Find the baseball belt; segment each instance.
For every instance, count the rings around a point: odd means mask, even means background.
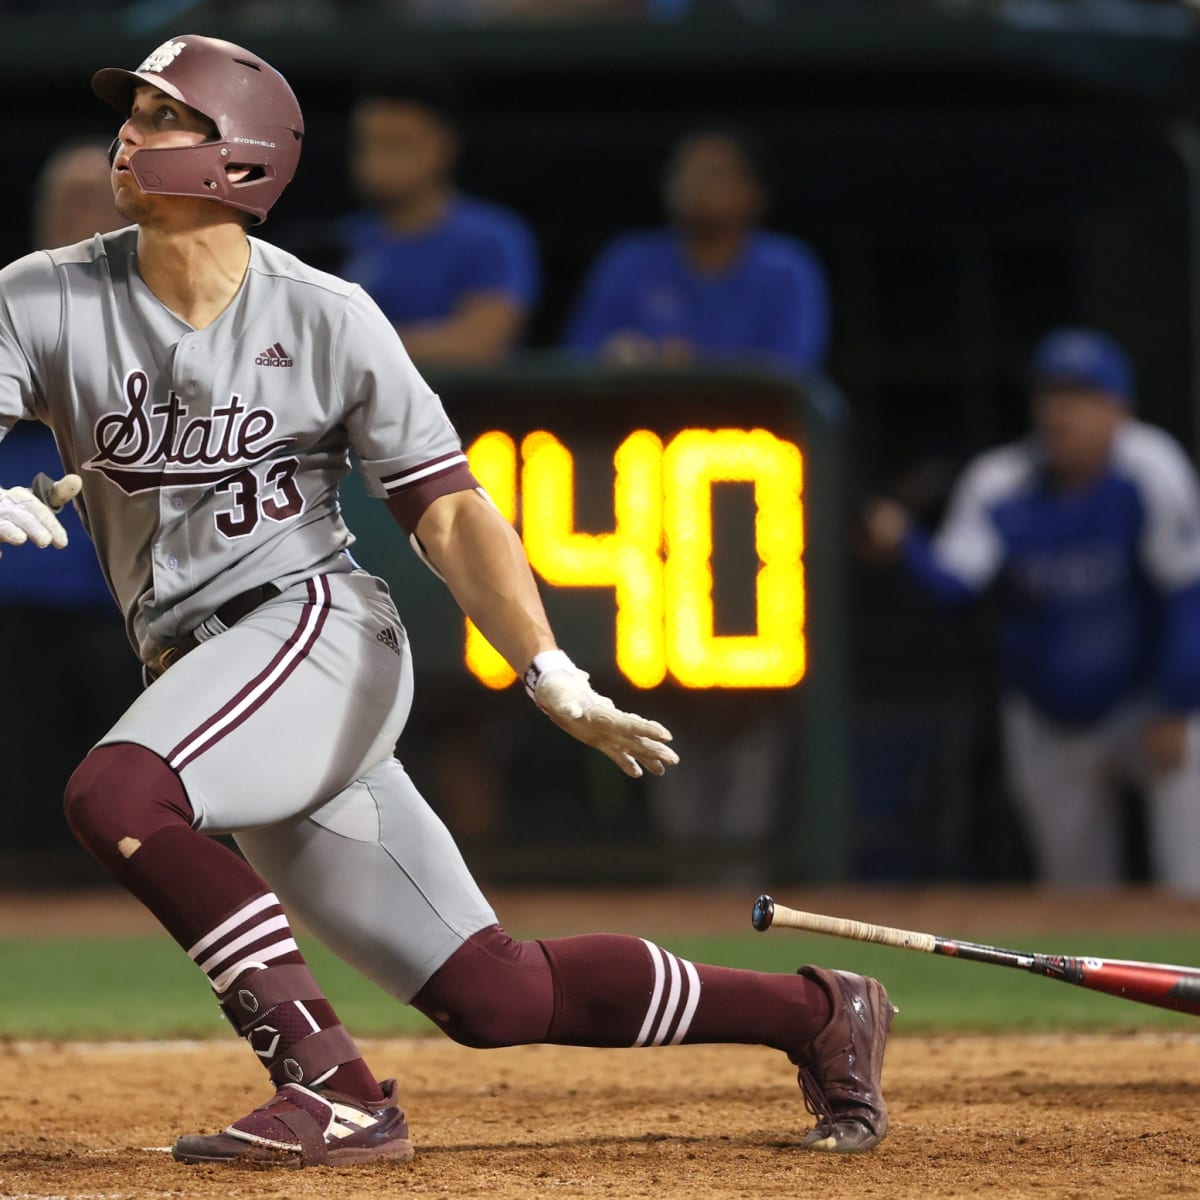
[[[272,584],[264,584],[237,595],[218,608],[214,614],[224,626],[231,627],[268,600],[280,594],[281,589]],[[201,644],[193,632],[188,632],[165,649],[145,667],[151,681],[155,680],[181,658]]]

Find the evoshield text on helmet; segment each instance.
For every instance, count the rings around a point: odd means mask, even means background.
[[[212,120],[217,130],[215,138],[191,147],[141,148],[130,159],[130,169],[140,189],[150,193],[210,199],[250,214],[255,222],[261,222],[295,174],[305,125],[296,98],[284,77],[258,56],[227,41],[196,35],[179,35],[161,44],[134,72],[114,67],[99,70],[91,80],[94,92],[124,116],[129,116],[136,88],[149,84]],[[230,167],[248,168],[248,174],[236,183],[227,174]]]

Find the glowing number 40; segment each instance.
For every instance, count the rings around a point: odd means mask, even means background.
[[[472,471],[508,520],[516,521],[519,489],[524,544],[533,568],[553,587],[613,587],[616,600],[616,656],[618,668],[636,687],[659,685],[668,672],[685,687],[787,687],[799,682],[805,671],[802,472],[800,449],[764,430],[690,430],[681,432],[666,445],[651,431],[634,431],[622,442],[614,457],[614,530],[599,534],[578,533],[574,527],[574,460],[570,451],[549,432],[532,432],[521,442],[519,467],[516,443],[503,431],[483,433],[467,450]],[[756,580],[757,626],[754,635],[718,636],[714,631],[712,486],[726,481],[755,485],[755,544],[760,563]],[[465,657],[470,670],[490,688],[504,688],[516,679],[508,665],[469,621]]]

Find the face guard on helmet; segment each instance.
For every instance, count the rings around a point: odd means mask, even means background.
[[[92,78],[93,91],[125,117],[129,116],[137,87],[148,85],[189,106],[215,123],[216,137],[192,147],[140,148],[130,158],[130,170],[138,186],[147,193],[209,199],[250,214],[254,223],[261,223],[294,175],[299,160],[304,127],[297,99],[283,76],[257,56],[229,42],[197,35],[180,35],[160,45],[134,72],[118,68],[101,69]],[[249,173],[238,182],[231,181],[226,170],[233,167],[247,168]]]

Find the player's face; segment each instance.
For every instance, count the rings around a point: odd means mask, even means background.
[[[1034,397],[1034,423],[1052,470],[1068,480],[1084,480],[1097,473],[1108,460],[1114,434],[1127,415],[1124,407],[1118,399],[1105,392],[1087,388],[1054,386],[1040,389]]]
[[[132,156],[144,148],[166,148],[196,145],[216,135],[215,127],[210,120],[181,102],[150,86],[137,88],[129,117],[119,131],[117,148],[110,174],[117,210],[128,220],[144,224],[162,204],[179,198],[146,194],[139,188],[129,166]]]
[[[452,170],[457,151],[457,142],[452,130],[434,114],[420,105],[379,99],[366,101],[356,109],[352,123],[351,170],[355,186],[369,203],[382,206],[409,201],[431,188],[443,185]]]
[[[678,150],[670,167],[666,184],[666,203],[672,218],[685,227],[710,228],[748,227],[757,221],[764,205],[764,195],[738,146],[728,138],[720,135],[701,135],[688,140]]]

